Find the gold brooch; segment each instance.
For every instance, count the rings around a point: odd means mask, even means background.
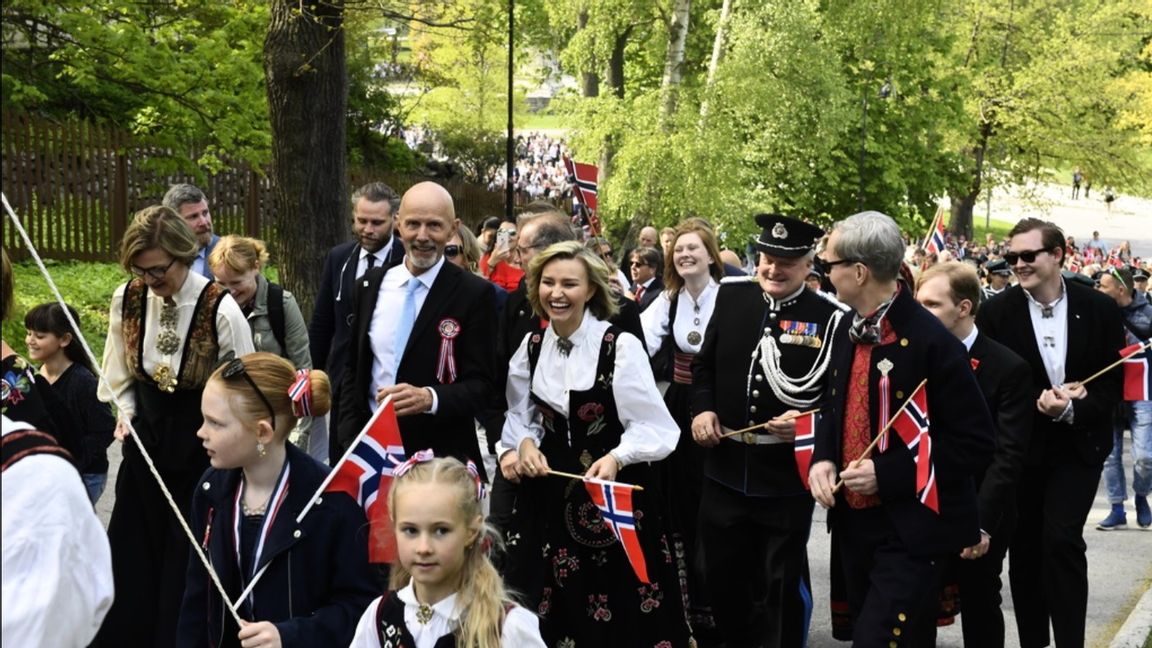
[[[416,613],[416,619],[421,625],[425,625],[429,623],[433,616],[433,609],[426,604],[420,603]]]
[[[152,377],[157,383],[160,390],[169,393],[173,393],[178,382],[175,372],[166,364],[160,364],[157,368]]]

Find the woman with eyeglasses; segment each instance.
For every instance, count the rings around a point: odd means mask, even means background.
[[[250,329],[236,301],[221,286],[190,270],[200,248],[195,235],[175,211],[157,205],[137,212],[120,243],[120,263],[134,277],[114,290],[102,366],[107,382],[99,387],[99,398],[120,408],[115,437],[123,443],[123,459],[117,477],[115,500],[108,531],[111,544],[116,597],[95,644],[102,646],[171,645],[175,640],[176,624],[184,588],[188,541],[139,449],[145,447],[170,494],[186,518],[195,484],[208,463],[195,432],[201,426],[200,401],[204,385],[220,361],[254,351]]]
[[[244,624],[238,626],[198,556],[187,560],[187,581],[175,645],[184,648],[235,646],[347,646],[352,638],[358,618],[377,593],[373,572],[368,562],[368,532],[364,511],[347,493],[324,493],[297,524],[297,519],[326,478],[330,469],[286,441],[301,416],[323,416],[331,408],[329,377],[322,370],[296,369],[285,358],[259,351],[230,361],[211,374],[200,400],[204,423],[196,433],[212,466],[200,478],[192,503],[190,525]]]
[[[664,279],[666,287],[641,317],[656,380],[669,384],[663,398],[681,433],[676,449],[660,466],[670,517],[670,526],[675,547],[680,548],[675,557],[687,574],[689,617],[696,632],[706,635],[715,626],[708,603],[704,595],[702,564],[696,545],[696,532],[703,480],[704,448],[693,441],[691,399],[693,394],[691,363],[703,343],[704,333],[712,316],[724,269],[715,235],[710,228],[694,218],[675,227],[669,253],[665,259]]]

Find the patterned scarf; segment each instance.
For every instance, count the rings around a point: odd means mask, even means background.
[[[857,344],[875,345],[879,343],[881,338],[881,321],[892,304],[903,288],[899,283],[896,292],[888,299],[882,303],[869,315],[862,317],[858,314],[854,315],[854,319],[849,331],[850,339]]]

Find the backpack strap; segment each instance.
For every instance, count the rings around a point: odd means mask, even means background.
[[[284,306],[284,289],[276,283],[269,282],[268,288],[267,310],[272,331],[274,336],[281,348],[283,357],[288,358],[288,350],[285,342],[286,334],[286,328]]]
[[[42,454],[49,454],[57,456],[73,464],[72,456],[50,435],[36,430],[26,429],[17,431],[4,435],[1,443],[3,464],[0,472],[5,471],[18,461],[28,456]]]

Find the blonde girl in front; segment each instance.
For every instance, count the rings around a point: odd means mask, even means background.
[[[536,616],[513,602],[487,555],[496,535],[485,523],[481,509],[482,486],[475,468],[452,458],[433,458],[431,450],[420,451],[398,468],[388,502],[396,538],[398,559],[392,568],[390,591],[372,602],[359,621],[352,648],[543,648]]]

